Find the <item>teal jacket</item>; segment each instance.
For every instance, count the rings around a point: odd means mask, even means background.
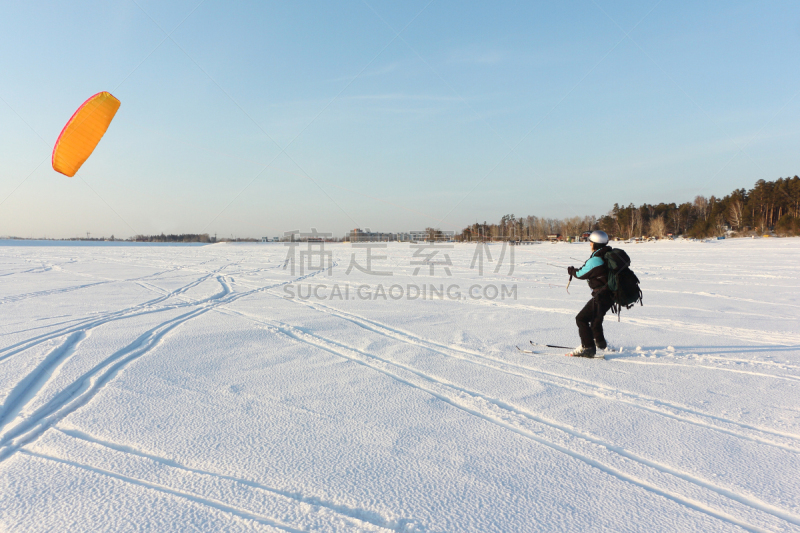
[[[608,269],[606,265],[604,257],[612,248],[607,245],[592,253],[591,257],[585,263],[574,275],[579,279],[586,279],[592,291],[592,294],[595,295],[607,289],[608,279]]]
[[[593,270],[597,268],[602,268],[606,265],[603,259],[597,255],[603,249],[593,252],[592,256],[586,262],[581,269],[576,272],[576,277],[579,279],[586,279],[586,276]]]

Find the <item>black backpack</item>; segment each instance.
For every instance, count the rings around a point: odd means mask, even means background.
[[[611,310],[618,315],[618,321],[622,307],[629,309],[638,302],[643,306],[642,297],[642,293],[639,287],[639,279],[630,268],[631,261],[627,253],[621,249],[612,249],[603,256],[608,270],[608,289],[613,293],[613,304]]]

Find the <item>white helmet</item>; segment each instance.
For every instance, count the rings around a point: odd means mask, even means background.
[[[608,235],[604,231],[596,230],[591,233],[589,240],[594,243],[601,244],[607,244],[609,239]]]

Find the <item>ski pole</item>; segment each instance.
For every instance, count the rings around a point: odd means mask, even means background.
[[[569,295],[569,291],[568,289],[572,279],[572,275],[570,275],[568,283],[566,287],[567,292]]]

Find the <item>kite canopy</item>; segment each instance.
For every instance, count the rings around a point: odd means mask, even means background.
[[[74,176],[79,169],[92,153],[110,124],[120,106],[120,101],[108,92],[100,92],[84,102],[72,116],[64,127],[55,144],[52,155],[52,165],[53,169],[69,177]]]

